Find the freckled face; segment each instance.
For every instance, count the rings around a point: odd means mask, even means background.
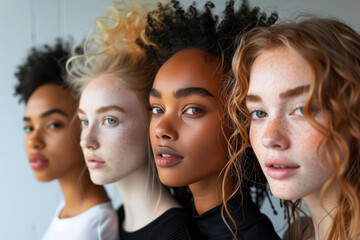
[[[147,167],[148,155],[148,117],[141,103],[132,91],[118,85],[112,77],[99,76],[90,81],[83,91],[81,97],[79,106],[78,115],[82,123],[81,144],[92,181],[97,184],[106,184],[115,182],[125,178],[141,168]]]
[[[313,73],[308,62],[299,55],[284,48],[277,48],[263,52],[255,61],[251,69],[249,90],[246,101],[246,105],[252,115],[250,131],[250,138],[251,144],[270,185],[272,193],[278,198],[288,200],[302,198],[314,193],[318,194],[328,176],[320,166],[316,158],[316,152],[323,136],[313,128],[306,120],[303,114],[303,110],[306,102],[307,92],[313,77]],[[326,120],[321,112],[314,107],[313,113],[316,120],[326,126]],[[319,150],[320,161],[325,162],[325,158],[323,146]]]
[[[219,93],[221,84],[220,75],[217,71],[218,61],[204,51],[193,49],[179,51],[167,61],[157,73],[150,97],[150,103],[152,110],[152,117],[150,125],[150,136],[158,172],[162,183],[169,186],[184,186],[209,181],[209,179],[217,179],[221,170],[224,166],[228,159],[226,152],[228,147],[221,131],[221,124],[220,120],[221,110]]]
[[[49,181],[64,178],[77,176],[85,166],[82,153],[79,145],[80,125],[77,120],[72,122],[77,106],[77,102],[69,92],[61,86],[54,84],[45,84],[37,89],[30,97],[26,106],[26,111],[24,119],[24,129],[26,133],[25,142],[26,152],[35,176],[40,181]]]

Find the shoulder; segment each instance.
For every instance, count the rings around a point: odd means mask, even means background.
[[[199,239],[195,233],[194,229],[196,225],[192,224],[192,219],[190,215],[184,210],[180,208],[171,208],[165,212],[156,219],[144,227],[134,232],[126,232],[120,228],[120,238],[130,240],[136,239],[159,240],[171,240],[175,239],[178,240]],[[120,208],[118,211],[119,218],[121,223],[123,217],[123,208]]]
[[[118,218],[115,210],[113,209],[110,201],[104,203],[98,204],[88,210],[87,220],[87,224],[91,229],[94,234],[98,235],[98,239],[107,240],[119,239],[119,229]]]
[[[153,222],[156,227],[155,235],[157,236],[156,239],[165,239],[163,240],[170,239],[197,239],[196,226],[191,216],[185,209],[179,208],[171,208],[165,212],[158,218]]]
[[[80,239],[96,240],[100,239],[105,240],[119,240],[118,227],[118,223],[116,214],[114,210],[112,210],[111,203],[107,202],[96,205],[92,207],[86,211],[74,217],[60,219],[55,217],[54,219],[45,235],[44,234],[43,240],[48,239],[67,239],[71,240]]]
[[[238,232],[239,239],[260,239],[265,240],[267,239],[271,240],[275,240],[280,239],[275,230],[270,220],[267,216],[260,212],[259,208],[252,202],[251,198],[246,198],[242,199],[238,197],[233,199],[232,198],[232,202],[230,202],[232,209],[238,209],[233,212],[231,212],[232,216],[235,220],[237,222]]]

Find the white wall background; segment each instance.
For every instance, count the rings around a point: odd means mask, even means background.
[[[85,36],[92,26],[96,18],[104,14],[107,6],[111,5],[111,0],[1,0],[0,11],[0,114],[0,239],[26,239],[35,240],[40,238],[46,229],[62,196],[59,186],[56,182],[48,183],[40,183],[36,181],[28,164],[23,144],[24,134],[22,130],[22,120],[25,107],[19,104],[13,94],[15,82],[14,72],[17,66],[22,63],[31,46],[47,43],[54,43],[54,38],[73,36],[78,43]],[[268,13],[274,10],[278,11],[281,19],[285,20],[295,15],[301,11],[335,17],[343,20],[358,31],[360,30],[360,17],[358,13],[360,9],[360,0],[248,0],[252,6],[259,6]],[[280,232],[284,222],[282,214],[274,217],[272,211],[267,202],[263,208],[273,221],[276,229]],[[121,201],[110,186],[108,189],[116,205]],[[214,0],[219,9],[223,9],[223,0]],[[200,7],[206,0],[197,1]],[[180,1],[187,5],[192,0]],[[278,201],[274,201],[275,206],[279,209]]]

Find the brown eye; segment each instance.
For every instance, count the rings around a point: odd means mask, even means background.
[[[33,127],[29,126],[24,126],[23,128],[26,134],[27,133],[32,132],[33,131]]]
[[[202,109],[193,107],[191,107],[187,109],[183,112],[186,114],[192,115],[196,115],[202,113],[203,111]]]
[[[151,108],[152,115],[158,115],[164,113],[163,109],[161,107],[155,106]]]

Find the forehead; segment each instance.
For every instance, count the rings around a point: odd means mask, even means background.
[[[188,50],[183,50],[175,54],[161,66],[157,74],[152,88],[162,91],[171,91],[178,88],[195,87],[202,87],[208,89],[215,97],[221,85],[221,73],[218,59],[205,51],[198,49],[186,49]]]
[[[249,94],[256,94],[260,95],[268,92],[278,93],[290,88],[292,88],[303,85],[310,85],[314,76],[311,66],[304,58],[294,51],[284,47],[266,50],[257,57],[252,66],[250,73]]]
[[[81,95],[79,104],[80,108],[87,107],[92,107],[96,108],[101,107],[105,105],[121,105],[128,106],[140,105],[140,103],[136,96],[134,92],[122,86],[117,80],[115,76],[108,76],[102,75],[93,78],[85,87]]]
[[[70,116],[75,112],[77,105],[77,100],[72,96],[70,92],[63,87],[59,85],[55,84],[45,84],[36,89],[30,97],[26,105],[26,115],[39,115],[46,111],[50,109],[60,109],[66,113]]]

